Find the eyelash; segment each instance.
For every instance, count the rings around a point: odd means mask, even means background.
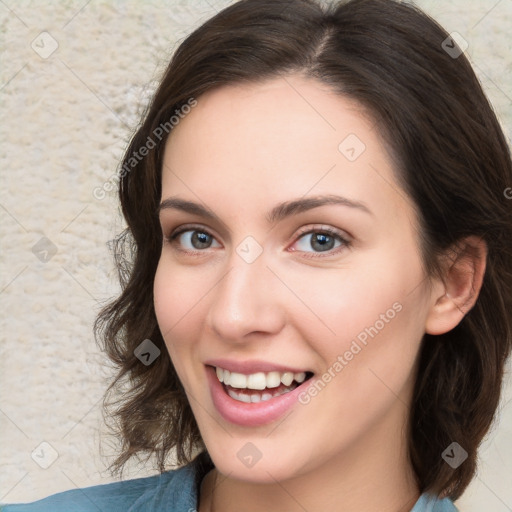
[[[316,252],[292,251],[295,252],[303,252],[306,254],[305,258],[319,258],[331,256],[338,254],[341,251],[351,247],[351,242],[340,232],[332,228],[326,227],[320,228],[305,228],[299,231],[296,237],[298,241],[299,239],[308,234],[319,233],[328,235],[340,241],[341,245],[334,249],[325,252],[325,256],[322,255],[322,252]],[[176,239],[182,234],[189,231],[194,231],[206,234],[211,237],[215,238],[208,230],[196,225],[189,226],[185,226],[170,235],[164,237],[166,243],[176,246],[178,245]],[[185,253],[192,256],[202,256],[207,249],[193,251],[177,248],[181,252]]]

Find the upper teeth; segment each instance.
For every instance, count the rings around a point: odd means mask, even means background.
[[[306,372],[295,373],[291,372],[279,372],[275,371],[267,373],[261,372],[247,375],[229,371],[216,366],[216,373],[219,381],[234,388],[262,390],[266,388],[277,388],[281,383],[288,387],[294,380],[301,384],[305,380]]]

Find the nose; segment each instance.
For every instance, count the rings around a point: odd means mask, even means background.
[[[227,271],[212,291],[211,305],[207,317],[207,324],[222,341],[236,344],[245,343],[255,334],[277,334],[282,330],[285,324],[285,317],[283,305],[281,301],[283,284],[267,266],[264,251],[254,262],[248,263],[234,251],[230,259]]]

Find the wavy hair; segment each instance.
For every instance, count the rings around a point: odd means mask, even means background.
[[[258,82],[296,72],[316,80],[341,95],[355,100],[372,114],[395,159],[398,178],[416,206],[421,226],[421,253],[430,277],[439,271],[439,255],[468,235],[482,236],[488,247],[486,272],[478,300],[457,327],[442,335],[423,335],[408,428],[408,454],[421,491],[457,499],[475,475],[478,447],[491,426],[499,403],[504,367],[512,346],[512,205],[505,192],[512,184],[511,154],[497,119],[467,59],[443,28],[415,6],[394,0],[357,0],[334,2],[327,6],[313,0],[241,0],[221,11],[190,34],[177,48],[122,160],[118,195],[127,227],[114,241],[113,250],[122,290],[119,296],[103,307],[94,324],[95,337],[115,365],[117,373],[105,395],[104,407],[121,442],[120,453],[111,468],[118,473],[132,456],[155,457],[162,472],[172,450],[179,465],[189,461],[194,450],[205,448],[182,386],[171,361],[158,326],[153,305],[153,281],[163,245],[157,210],[161,196],[162,151],[172,129],[169,119],[192,98],[198,100],[207,91],[230,84]],[[440,456],[454,440],[468,452],[468,459],[454,470]],[[148,337],[162,352],[151,365],[142,364],[133,352]],[[134,158],[146,146],[146,156]]]

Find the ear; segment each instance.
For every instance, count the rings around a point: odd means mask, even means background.
[[[487,255],[487,245],[482,238],[475,236],[470,236],[459,241],[455,247],[451,247],[442,257],[443,276],[435,281],[432,287],[432,303],[427,317],[425,330],[427,334],[437,335],[446,333],[457,326],[474,305],[480,292],[485,272]]]

